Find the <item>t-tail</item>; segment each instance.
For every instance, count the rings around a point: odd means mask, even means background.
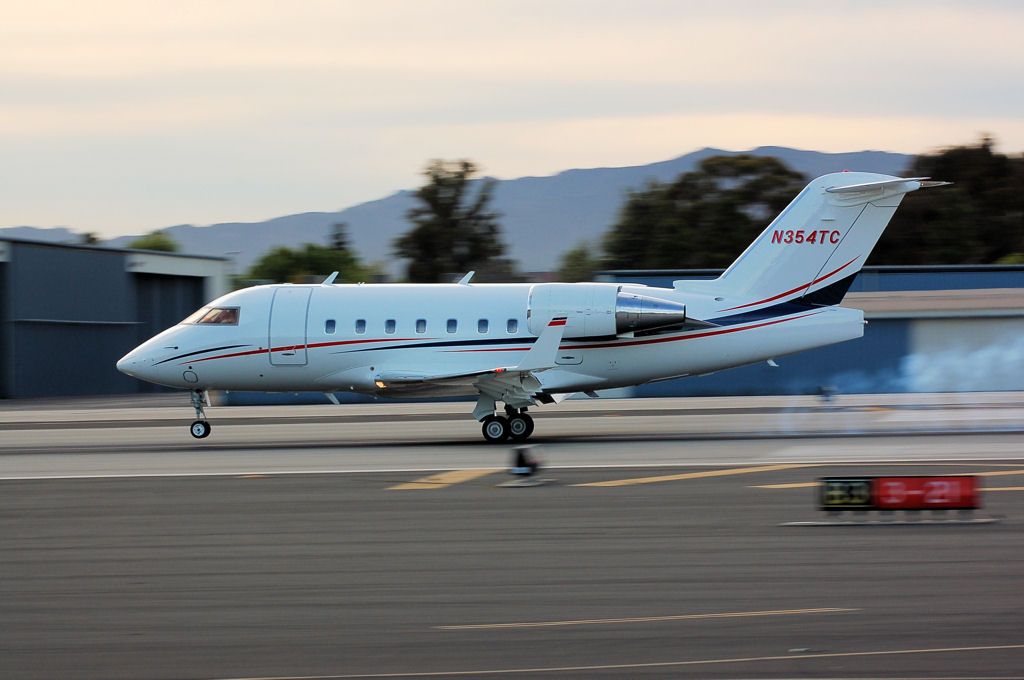
[[[948,184],[921,178],[900,178],[876,173],[844,172],[821,176],[809,183],[726,271],[717,280],[707,283],[707,288],[723,299],[723,312],[738,313],[801,299],[805,302],[832,305],[841,302],[857,272],[861,269],[905,195],[917,189]]]

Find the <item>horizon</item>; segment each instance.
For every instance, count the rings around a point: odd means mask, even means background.
[[[0,239],[4,229],[20,229],[25,228],[46,230],[63,229],[76,233],[95,233],[104,241],[130,236],[140,236],[157,231],[182,227],[205,228],[222,224],[258,224],[295,215],[339,213],[358,206],[383,200],[402,193],[416,191],[416,186],[394,189],[387,193],[333,209],[308,209],[243,220],[235,220],[231,219],[211,222],[187,222],[140,228],[109,235],[98,229],[94,230],[78,228],[72,225],[40,225],[16,224],[0,226]],[[500,177],[490,174],[482,174],[473,180],[492,179],[503,182],[531,179],[551,178],[568,172],[596,170],[612,170],[644,167],[650,165],[669,162],[703,151],[719,151],[729,154],[739,154],[750,153],[763,149],[785,149],[794,151],[835,155],[843,154],[876,153],[913,156],[918,154],[872,149],[866,149],[851,151],[823,151],[816,149],[797,148],[771,144],[761,144],[743,149],[730,149],[712,146],[703,146],[680,154],[643,163],[624,165],[613,165],[565,168],[545,174],[529,174],[512,177]]]

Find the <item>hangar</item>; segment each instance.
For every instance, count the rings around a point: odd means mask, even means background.
[[[222,258],[5,239],[0,241],[0,399],[71,395],[121,394],[162,389],[127,377],[114,369],[115,361],[139,343],[184,318],[207,301],[226,292],[229,278],[229,260]]]
[[[625,391],[632,396],[694,396],[788,394],[811,394],[823,389],[847,393],[940,392],[1024,390],[1024,265],[957,265],[953,266],[865,266],[855,279],[842,305],[864,310],[867,324],[863,338],[778,359],[779,369],[763,364],[742,367],[711,374],[648,384]],[[637,283],[670,288],[675,279],[715,279],[722,270],[618,270],[598,272],[597,280]]]

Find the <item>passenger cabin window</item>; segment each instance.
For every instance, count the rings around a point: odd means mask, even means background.
[[[518,329],[518,319],[508,319],[507,324],[507,333],[512,334],[517,333]]]
[[[235,307],[213,308],[215,307],[204,307],[185,319],[182,323],[200,324],[207,325],[237,325],[239,320],[239,308]]]
[[[422,334],[426,332],[426,327],[427,323],[425,319],[417,319],[415,328],[417,334]]]
[[[388,319],[385,323],[385,333],[390,334],[394,334],[396,330],[396,321],[393,319]]]
[[[335,334],[336,330],[336,320],[332,319],[325,320],[325,333],[331,335]]]
[[[457,332],[458,328],[458,323],[456,319],[447,319],[447,331],[449,334],[453,334]]]
[[[487,319],[478,319],[478,333],[483,334],[487,334],[488,330],[489,323]]]
[[[365,333],[366,327],[366,319],[358,319],[355,323],[355,333],[360,335]]]

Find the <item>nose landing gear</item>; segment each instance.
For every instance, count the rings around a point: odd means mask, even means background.
[[[190,426],[190,433],[194,438],[201,439],[205,438],[210,434],[212,427],[206,419],[204,408],[204,404],[209,402],[206,391],[197,389],[191,391],[191,401],[196,413],[196,419]]]

